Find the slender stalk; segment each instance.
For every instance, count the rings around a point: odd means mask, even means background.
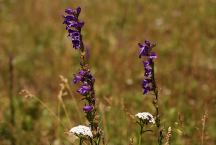
[[[203,114],[202,122],[202,126],[201,139],[201,145],[204,145],[205,131],[206,123],[207,117],[207,113],[205,112],[204,116]]]
[[[72,125],[71,121],[70,121],[68,113],[65,105],[62,97],[63,95],[64,85],[63,84],[59,86],[61,87],[59,92],[58,97],[59,100],[62,105],[64,111],[69,124],[70,125]]]
[[[141,145],[142,143],[142,136],[143,130],[143,126],[140,125],[140,129],[138,141],[138,145]]]
[[[83,143],[82,139],[83,138],[80,138],[79,145],[82,145],[82,141]]]
[[[158,145],[162,145],[162,141],[164,137],[163,136],[163,130],[161,129],[160,116],[158,101],[159,101],[158,98],[158,90],[155,78],[154,74],[155,76],[154,67],[154,62],[151,63],[152,73],[152,78],[153,82],[152,83],[153,87],[153,91],[155,96],[153,103],[155,108],[156,114],[156,125],[158,129]]]

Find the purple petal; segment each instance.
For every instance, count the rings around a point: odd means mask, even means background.
[[[65,13],[69,14],[73,14],[73,10],[71,8],[67,8],[66,10],[65,8]]]
[[[79,7],[77,7],[76,11],[77,15],[79,15],[81,11],[81,8]]]
[[[152,59],[158,58],[157,57],[157,56],[155,52],[152,52],[150,56],[148,57]]]
[[[87,105],[83,107],[83,111],[88,112],[92,111],[93,107],[94,106]]]

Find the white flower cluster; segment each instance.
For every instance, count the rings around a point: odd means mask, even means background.
[[[83,136],[87,136],[92,138],[93,136],[92,132],[91,131],[90,127],[85,126],[81,125],[79,125],[70,129],[69,133],[71,133],[79,137]]]
[[[139,112],[141,113],[137,113],[135,116],[144,121],[148,121],[149,123],[153,123],[154,125],[155,121],[153,115],[148,112]]]

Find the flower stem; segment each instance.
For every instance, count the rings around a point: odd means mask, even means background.
[[[139,134],[138,145],[141,145],[142,141],[142,136],[143,130],[143,126],[140,126],[140,130]]]
[[[79,145],[82,145],[82,141],[83,143],[81,136],[80,138]]]
[[[162,145],[163,136],[163,132],[162,132],[163,130],[161,129],[160,118],[159,108],[158,101],[158,90],[154,74],[154,62],[151,63],[152,73],[152,80],[153,90],[155,97],[153,101],[154,106],[156,111],[156,125],[158,129],[158,145]]]

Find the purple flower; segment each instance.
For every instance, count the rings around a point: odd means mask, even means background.
[[[144,80],[142,82],[143,94],[147,94],[148,92],[153,90],[153,73],[152,64],[154,63],[153,60],[153,59],[157,58],[157,56],[155,52],[151,52],[153,47],[156,45],[150,43],[149,41],[145,41],[142,45],[141,43],[138,44],[140,48],[139,57],[141,58],[142,56],[147,58],[145,59],[147,60],[143,61],[144,69],[145,73],[144,71]]]
[[[143,94],[147,94],[148,92],[152,90],[151,87],[152,80],[150,79],[144,79],[142,82]]]
[[[145,41],[143,44],[139,43],[138,44],[140,48],[139,54],[139,58],[141,58],[143,56],[149,56],[156,57],[156,54],[155,53],[151,53],[152,48],[156,45],[150,43],[149,41]]]
[[[152,69],[150,65],[152,61],[150,60],[152,59],[148,59],[148,60],[143,62],[144,66],[145,73],[144,76],[147,77],[151,77],[152,73]]]
[[[85,112],[89,112],[93,110],[93,106],[87,105],[86,104],[83,108],[84,113]]]
[[[79,15],[81,11],[81,9],[79,6],[78,8],[74,10],[70,8],[65,9],[65,11],[66,15],[62,17],[64,18],[63,24],[67,25],[66,26],[66,30],[68,31],[68,36],[70,37],[74,48],[77,49],[81,48],[82,41],[81,38],[81,28],[83,27],[84,23],[85,22],[80,22],[78,18]]]
[[[79,74],[83,76],[88,72],[84,70],[81,70],[80,69]]]
[[[82,76],[81,76],[77,74],[78,75],[74,75],[73,83],[75,84],[81,81],[82,80]]]
[[[91,91],[91,87],[86,85],[83,85],[79,88],[78,88],[77,92],[80,93],[80,94],[85,96],[86,95]]]
[[[79,6],[78,8],[74,10],[70,8],[65,9],[65,13],[72,15],[80,16],[79,15],[81,11],[81,8]]]
[[[74,75],[73,82],[75,84],[79,82],[84,82],[89,84],[89,85],[93,84],[95,80],[93,76],[92,76],[90,72],[91,71],[81,70],[76,74]]]
[[[149,57],[150,59],[154,59],[158,57],[157,56],[155,52],[152,52]]]
[[[83,70],[80,70],[79,73],[75,74],[74,76],[73,83],[75,84],[81,81],[85,81],[84,80],[85,75],[87,72]]]

